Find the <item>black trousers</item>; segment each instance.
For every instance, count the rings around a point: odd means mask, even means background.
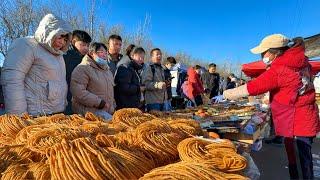
[[[218,96],[218,89],[214,88],[213,88],[210,93],[209,99],[210,97],[210,99],[216,96]]]
[[[312,154],[311,149],[314,137],[297,137],[295,138],[284,138],[284,142],[286,150],[289,166],[288,164],[289,168],[290,179],[301,179],[299,176],[298,166],[300,163],[300,166],[302,174],[302,179],[310,179],[314,179],[313,168]]]
[[[72,104],[71,100],[67,102],[69,103],[68,104],[64,112],[65,115],[72,115],[73,113],[72,108]]]
[[[195,97],[195,102],[197,106],[202,105],[203,105],[203,101],[201,95],[199,95]]]

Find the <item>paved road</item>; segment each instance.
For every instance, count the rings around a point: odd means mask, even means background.
[[[265,144],[263,144],[263,148],[258,152],[252,152],[252,157],[254,160],[259,169],[261,174],[260,179],[263,180],[284,180],[289,179],[289,175],[288,170],[286,167],[287,166],[287,162],[285,150],[284,146],[277,146]],[[313,145],[313,153],[315,153],[319,154],[320,152],[320,139],[316,139],[314,144]]]

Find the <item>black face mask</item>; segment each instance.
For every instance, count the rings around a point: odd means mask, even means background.
[[[137,70],[138,70],[142,69],[144,64],[143,63],[141,64],[136,63],[134,60],[131,60],[131,62],[133,66],[134,69]]]

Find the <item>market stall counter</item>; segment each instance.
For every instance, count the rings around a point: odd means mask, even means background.
[[[251,145],[260,146],[254,143],[259,143],[261,144],[260,140],[268,135],[270,128],[270,114],[268,108],[265,108],[259,104],[251,105],[247,101],[243,101],[235,102],[226,101],[220,104],[215,104],[203,106],[181,110],[176,110],[174,113],[182,116],[192,118],[196,121],[200,123],[200,125],[205,131],[218,133],[221,137],[232,140],[248,144],[248,147],[251,147]]]

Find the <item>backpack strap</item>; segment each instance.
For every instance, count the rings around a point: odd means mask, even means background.
[[[153,77],[152,76],[152,81],[154,81],[155,70],[155,66],[152,64],[150,65]]]

